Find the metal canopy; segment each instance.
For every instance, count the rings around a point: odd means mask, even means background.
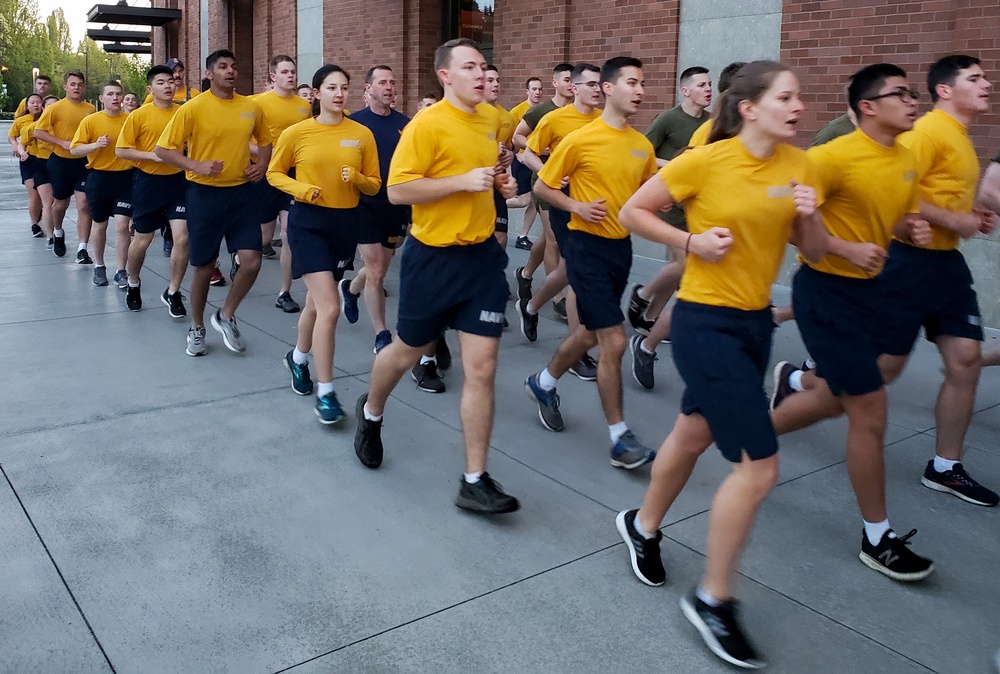
[[[143,43],[147,44],[151,42],[151,33],[144,31],[134,31],[103,29],[95,29],[91,28],[87,30],[87,36],[97,42],[118,42]]]
[[[181,18],[182,14],[181,10],[177,9],[142,7],[132,7],[122,4],[111,5],[105,4],[97,4],[92,7],[88,13],[87,18],[88,22],[106,24],[139,25],[159,27]]]
[[[114,43],[103,44],[104,51],[110,53],[141,54],[151,54],[151,45],[141,45]]]

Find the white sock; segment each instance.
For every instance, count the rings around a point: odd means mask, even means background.
[[[528,276],[527,277],[524,273],[525,269],[523,267],[519,275],[521,278],[527,280],[531,280],[532,277]]]
[[[538,383],[544,390],[549,391],[556,390],[558,379],[552,376],[546,368],[538,374]]]
[[[64,230],[60,229],[55,229],[53,232],[53,236],[56,237],[64,237]]]
[[[883,521],[875,523],[870,523],[864,520],[864,525],[865,533],[870,544],[874,545],[878,545],[885,533],[890,531],[891,528],[888,519],[884,519]]]
[[[656,350],[652,351],[648,350],[645,345],[645,339],[643,339],[640,343],[640,349],[645,353],[649,355],[654,355]]]
[[[87,250],[87,243],[81,242],[78,246],[78,251],[85,250]]]
[[[655,536],[655,534],[650,534],[643,528],[641,524],[637,513],[634,519],[634,527],[636,531],[641,536],[647,540],[652,540]]]
[[[136,278],[129,277],[127,281],[128,287],[132,288],[136,288],[140,287],[140,279]]]
[[[649,303],[653,298],[649,296],[644,285],[643,287],[639,288],[636,293],[639,298]]]
[[[712,608],[719,606],[722,602],[709,594],[704,590],[700,584],[699,584],[696,589],[695,593],[697,598]]]
[[[802,384],[802,377],[804,372],[800,370],[796,370],[790,375],[788,380],[791,388],[796,391],[803,391],[805,390]]]
[[[436,364],[436,356],[431,356],[421,355],[420,365],[424,365],[428,363],[432,363]]]
[[[481,472],[464,473],[464,479],[466,483],[471,484],[475,484],[479,482],[480,478],[484,473],[480,471]]]
[[[382,420],[382,415],[375,415],[370,412],[368,408],[366,403],[363,410],[365,419],[369,421],[378,422]]]
[[[96,269],[100,268],[101,269],[106,269],[106,267],[104,264],[96,265],[96,263],[94,268]]]
[[[810,369],[815,369],[816,367],[816,363],[811,357],[807,357],[806,361],[805,362],[805,366]]]
[[[617,442],[629,429],[626,423],[624,421],[608,425],[610,438],[613,444]]]
[[[960,463],[960,461],[956,461],[945,459],[935,454],[934,461],[934,470],[939,473],[942,473],[953,469],[956,464]]]
[[[317,394],[319,398],[325,395],[334,391],[334,387],[333,382],[318,382]]]
[[[299,350],[297,346],[296,346],[292,353],[292,358],[294,363],[299,364],[306,364],[308,361],[308,353],[305,353]]]
[[[530,302],[526,304],[526,312],[530,315],[535,316],[533,315],[537,315],[537,310],[531,309]]]

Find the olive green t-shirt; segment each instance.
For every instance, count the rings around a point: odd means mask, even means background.
[[[530,129],[534,129],[543,116],[560,108],[550,99],[531,107],[525,114],[522,120],[526,122]]]
[[[855,127],[848,114],[845,113],[829,122],[820,129],[815,136],[811,146],[814,147],[824,144],[839,137],[853,132]]]
[[[710,118],[710,114],[703,110],[700,117],[694,117],[686,113],[680,105],[659,114],[651,123],[645,132],[646,138],[652,143],[657,159],[670,160],[683,148],[687,146],[694,131]]]

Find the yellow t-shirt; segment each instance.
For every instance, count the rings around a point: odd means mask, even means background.
[[[275,146],[267,173],[267,180],[275,187],[291,195],[295,200],[329,208],[347,209],[358,206],[360,192],[370,196],[378,193],[381,183],[377,146],[370,130],[362,124],[346,118],[338,125],[328,125],[311,118],[292,125],[282,132]],[[354,169],[356,177],[353,183],[344,182],[341,171],[344,166]],[[317,188],[321,192],[316,200],[312,197]],[[294,167],[295,178],[289,177],[289,170]]]
[[[516,129],[524,115],[531,106],[528,100],[525,100],[513,107],[510,112],[514,120],[514,128]]]
[[[236,186],[248,182],[244,172],[250,164],[250,138],[256,137],[260,146],[269,146],[273,142],[260,106],[248,97],[235,94],[233,99],[221,99],[208,92],[181,106],[167,125],[157,143],[161,148],[182,151],[187,143],[188,157],[199,162],[222,160],[224,166],[219,176],[205,176],[189,171],[186,175],[189,181],[208,186],[223,187]]]
[[[270,131],[272,140],[276,141],[283,131],[293,125],[311,116],[311,107],[308,101],[295,94],[284,99],[272,90],[249,97],[260,105],[264,112],[265,121]]]
[[[15,118],[20,117],[27,109],[27,97],[24,97],[19,103],[16,109],[15,114]]]
[[[87,168],[105,171],[124,171],[132,169],[132,163],[127,160],[119,159],[114,152],[119,136],[127,118],[127,114],[121,113],[116,116],[112,116],[103,111],[88,116],[81,122],[73,138],[71,146],[75,147],[95,142],[102,136],[108,136],[109,142],[107,146],[97,149],[87,155]]]
[[[688,256],[678,296],[681,300],[743,310],[761,310],[769,305],[772,285],[776,280],[796,216],[791,180],[804,185],[817,186],[816,172],[804,151],[785,144],[779,144],[770,158],[763,159],[752,156],[737,137],[685,151],[659,170],[659,176],[674,199],[684,203],[690,233],[698,234],[715,227],[728,228],[733,236],[732,246],[719,262],[709,262],[693,254]]]
[[[179,107],[174,105],[167,109],[162,109],[154,105],[140,107],[128,115],[117,142],[116,148],[134,149],[145,152],[153,152],[163,131]],[[147,160],[131,162],[135,167],[150,175],[172,175],[179,173],[181,169],[165,162],[158,162]]]
[[[513,134],[516,127],[516,123],[511,113],[497,103],[494,106],[499,116],[499,125],[497,137],[497,142],[510,147]]]
[[[713,119],[708,119],[695,130],[690,139],[688,145],[691,147],[696,147],[705,145],[712,128]]]
[[[480,103],[472,114],[456,108],[445,99],[423,110],[404,127],[390,165],[388,187],[423,178],[441,178],[462,175],[474,169],[495,166],[499,156],[497,136],[499,121],[495,107]],[[480,243],[493,235],[496,215],[492,190],[481,192],[458,192],[433,202],[414,204],[412,208],[412,236],[426,245],[439,247]]]
[[[656,172],[655,152],[649,140],[633,128],[617,129],[608,125],[603,119],[599,119],[569,134],[552,154],[537,178],[553,189],[559,189],[564,176],[570,176],[570,197],[578,201],[588,203],[598,199],[606,199],[608,214],[600,223],[591,224],[572,213],[568,228],[611,239],[624,239],[630,234],[619,224],[618,215],[622,206],[645,181]]]
[[[29,114],[24,114],[16,117],[15,118],[10,128],[8,135],[10,138],[19,139],[24,128],[26,126],[35,122],[33,115]]]
[[[917,120],[912,130],[899,136],[899,143],[910,149],[916,156],[920,200],[951,212],[962,213],[970,212],[974,204],[980,168],[976,152],[965,125],[941,110],[932,110]],[[956,232],[938,227],[932,227],[932,241],[926,248],[936,250],[952,250],[958,247],[961,237]]]
[[[551,153],[555,151],[561,141],[570,133],[588,124],[601,116],[602,111],[596,108],[589,114],[580,113],[574,105],[570,104],[546,114],[527,138],[527,147],[533,151],[536,155],[541,156],[547,151]]]
[[[84,118],[97,111],[94,105],[84,102],[75,103],[65,98],[46,107],[35,127],[36,131],[40,130],[45,131],[62,140],[71,141]],[[76,159],[69,152],[61,147],[52,145],[53,152],[60,157],[70,159]]]
[[[874,243],[884,248],[888,246],[894,226],[907,214],[919,212],[919,199],[916,178],[916,159],[911,151],[898,143],[886,148],[858,129],[853,132],[807,151],[807,155],[815,167],[818,183],[814,186],[825,195],[821,211],[826,228],[832,235],[849,242]],[[844,277],[864,279],[874,277],[878,272],[870,273],[837,256],[827,255],[817,263],[811,263],[800,257],[800,261],[819,271]]]
[[[19,139],[21,143],[31,155],[43,160],[47,160],[52,155],[52,145],[34,138],[34,130],[37,123],[33,121],[23,126]]]

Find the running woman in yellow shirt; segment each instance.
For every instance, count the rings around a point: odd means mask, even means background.
[[[381,186],[378,155],[374,136],[368,128],[344,116],[350,77],[340,66],[327,64],[318,70],[312,78],[319,110],[316,117],[289,126],[279,137],[267,173],[270,184],[296,200],[288,213],[287,241],[292,250],[292,275],[303,279],[307,288],[305,307],[299,316],[297,346],[285,356],[284,363],[292,374],[292,390],[299,395],[312,394],[313,387],[308,368],[308,354],[312,351],[318,380],[315,412],[322,424],[339,424],[346,415],[334,391],[333,381],[335,333],[341,310],[338,284],[355,256],[359,231],[359,202],[361,194],[375,195]]]
[[[803,151],[791,146],[803,105],[796,76],[779,62],[759,61],[743,67],[717,103],[719,108],[707,146],[684,152],[661,169],[657,177],[645,183],[621,210],[622,224],[642,237],[687,251],[688,257],[673,317],[672,347],[677,368],[686,385],[681,412],[652,464],[651,479],[641,509],[620,512],[615,523],[629,550],[633,572],[647,585],[662,585],[666,579],[659,552],[660,526],[667,511],[685,486],[701,454],[714,442],[733,468],[714,497],[708,528],[706,572],[696,589],[682,599],[682,611],[717,657],[746,668],[764,665],[743,631],[736,613],[733,583],[757,510],[778,480],[778,445],[762,386],[773,340],[769,296],[789,242],[795,243],[808,261],[817,261],[825,254],[827,235],[818,211],[814,169]],[[659,210],[683,202],[689,227],[687,234],[658,218]]]
[[[25,127],[32,125],[38,120],[43,109],[43,97],[36,92],[26,97],[25,112],[17,116],[11,126],[8,136],[8,141],[12,148],[14,156],[18,157],[21,182],[25,187],[28,198],[28,210],[31,223],[30,230],[33,237],[40,238],[46,236],[40,224],[42,217],[42,202],[34,183],[33,171],[37,156],[26,147],[20,144],[19,139]]]
[[[356,454],[365,466],[376,469],[383,461],[382,416],[387,399],[404,374],[417,363],[422,352],[439,338],[446,326],[458,331],[465,377],[461,405],[466,461],[456,505],[474,512],[489,514],[512,512],[520,507],[517,499],[505,493],[486,471],[494,413],[496,366],[507,292],[504,268],[508,259],[493,235],[495,220],[492,191],[495,186],[511,197],[516,186],[500,168],[497,135],[499,120],[495,109],[483,102],[486,63],[476,43],[465,38],[447,41],[435,51],[435,71],[445,91],[444,100],[420,112],[404,130],[390,167],[388,195],[392,203],[413,205],[412,238],[402,252],[397,339],[381,350],[375,359],[368,390],[357,402]]]

